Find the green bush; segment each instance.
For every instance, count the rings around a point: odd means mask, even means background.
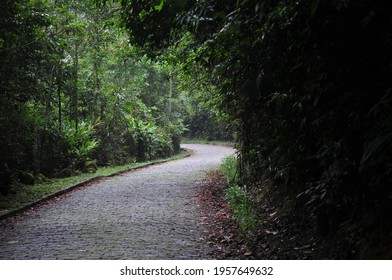
[[[229,155],[231,156],[226,156],[223,160],[223,162],[220,168],[225,177],[225,178],[229,185],[233,185],[237,183],[238,181],[237,164],[237,160],[235,156],[233,155]]]
[[[245,188],[237,185],[232,185],[228,187],[226,194],[226,198],[233,211],[234,218],[238,223],[241,231],[244,235],[249,231],[254,231],[257,225],[257,221],[256,216],[251,209],[251,202]]]
[[[72,161],[72,167],[78,169],[82,169],[88,159],[88,156],[97,148],[98,144],[94,137],[94,130],[95,126],[99,124],[99,120],[94,124],[89,124],[85,122],[81,122],[77,125],[75,121],[64,122],[64,126],[63,131],[65,135],[67,142],[69,146],[68,153]]]

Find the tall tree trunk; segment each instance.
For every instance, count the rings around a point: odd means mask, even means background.
[[[172,106],[173,88],[173,77],[172,73],[170,73],[169,82],[169,89],[167,105],[167,115],[169,118],[170,120],[171,116]]]
[[[59,71],[57,79],[57,85],[58,103],[58,117],[59,127],[61,130],[62,124],[62,101],[61,97],[62,85],[62,69],[60,64]]]
[[[56,66],[54,64],[51,71],[50,80],[50,84],[48,89],[46,93],[45,100],[45,129],[48,128],[49,125],[51,121],[51,113],[52,97],[52,93],[54,86],[54,74],[56,70]]]
[[[93,67],[95,74],[95,85],[93,102],[92,106],[93,108],[92,112],[92,116],[94,120],[97,119],[98,115],[99,115],[98,108],[98,98],[100,91],[100,86],[99,67],[99,62],[97,61],[94,62],[94,67]]]
[[[77,130],[78,126],[78,77],[79,57],[79,47],[78,43],[75,44],[74,65],[73,73],[74,75],[74,82],[71,95],[71,119],[75,121],[75,126]]]

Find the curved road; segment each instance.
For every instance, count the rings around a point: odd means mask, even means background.
[[[23,215],[13,223],[0,228],[0,259],[207,259],[209,248],[202,235],[204,229],[199,222],[199,213],[195,200],[196,182],[204,177],[204,171],[218,166],[226,155],[234,153],[233,149],[227,147],[195,144],[181,145],[193,151],[191,157],[134,171],[121,176],[111,178],[84,189],[74,192],[55,203],[41,206],[27,215]]]

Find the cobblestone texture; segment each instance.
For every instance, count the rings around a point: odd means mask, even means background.
[[[220,164],[223,157],[234,152],[230,147],[190,144],[183,146],[194,151],[191,157],[150,167],[109,179],[87,188],[79,190],[52,204],[41,206],[0,229],[0,259],[208,259],[209,248],[202,236],[203,228],[198,221],[199,214],[195,200],[195,183],[203,177],[203,172]]]

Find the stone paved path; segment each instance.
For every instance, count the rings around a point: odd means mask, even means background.
[[[203,172],[220,164],[223,157],[234,152],[230,147],[190,144],[183,146],[194,151],[191,157],[150,167],[109,179],[87,188],[76,191],[58,202],[40,207],[28,215],[24,215],[14,223],[0,229],[0,259],[203,259],[208,258],[209,249],[202,235],[203,228],[198,222],[199,215],[195,199],[195,183],[203,177]]]

